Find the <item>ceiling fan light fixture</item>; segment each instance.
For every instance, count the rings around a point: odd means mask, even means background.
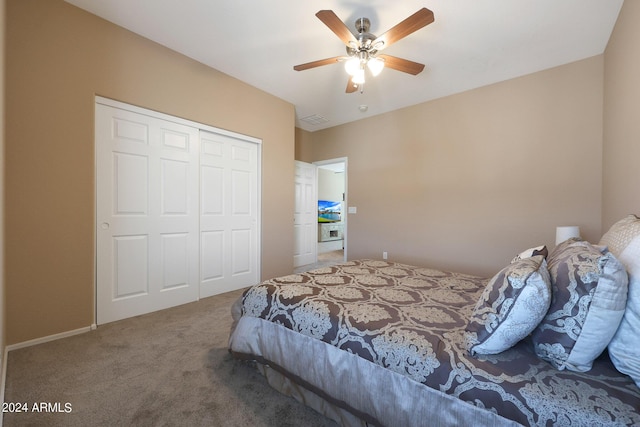
[[[356,57],[352,57],[346,61],[345,64],[345,69],[348,74],[352,76],[353,76],[357,73],[360,68],[360,62],[358,58]]]
[[[377,76],[380,74],[384,67],[384,60],[383,60],[379,58],[373,57],[368,60],[367,65],[373,76]]]
[[[364,68],[361,67],[357,69],[357,70],[354,75],[353,73],[352,82],[359,85],[365,83],[365,73]]]

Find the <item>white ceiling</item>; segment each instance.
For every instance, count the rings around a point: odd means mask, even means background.
[[[68,2],[289,102],[295,105],[297,126],[309,131],[319,130],[575,61],[603,53],[624,0],[402,0],[279,0],[259,1],[235,0],[65,0]],[[345,54],[344,43],[314,15],[321,9],[332,9],[354,33],[353,21],[362,16],[371,20],[370,33],[380,35],[422,7],[427,7],[434,12],[436,21],[388,47],[383,53],[426,64],[425,70],[417,77],[387,68],[377,77],[368,79],[363,93],[345,94],[347,75],[340,63],[299,72],[292,69],[294,65]],[[299,120],[309,116],[318,116],[329,121],[316,125]],[[360,105],[368,105],[368,111],[360,112]]]

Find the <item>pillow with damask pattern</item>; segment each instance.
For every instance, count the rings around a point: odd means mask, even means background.
[[[540,358],[549,362],[559,370],[565,369],[582,372],[590,370],[594,361],[608,345],[615,333],[622,318],[626,304],[628,284],[627,274],[622,264],[605,247],[598,247],[577,239],[572,239],[558,245],[549,256],[548,266],[551,278],[552,292],[551,306],[543,321],[536,327],[532,334],[535,352]]]
[[[490,280],[475,307],[466,329],[465,336],[467,348],[472,355],[481,354],[496,354],[508,349],[530,334],[542,319],[548,310],[551,299],[550,290],[550,280],[544,255],[534,255],[515,261],[503,269]]]

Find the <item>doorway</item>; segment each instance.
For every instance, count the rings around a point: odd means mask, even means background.
[[[317,192],[319,201],[340,202],[340,211],[339,220],[325,225],[319,222],[319,226],[317,248],[318,264],[328,265],[346,261],[347,255],[348,228],[347,223],[347,157],[314,162],[317,167]]]

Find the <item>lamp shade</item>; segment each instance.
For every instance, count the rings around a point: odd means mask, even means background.
[[[371,57],[367,63],[367,65],[373,76],[378,76],[384,67],[384,61],[378,58],[374,57]]]
[[[352,57],[346,61],[345,64],[345,69],[348,74],[352,76],[356,74],[360,68],[360,63],[359,59],[355,57]]]
[[[364,68],[360,68],[353,74],[352,78],[352,82],[355,84],[363,84],[365,81],[365,72]]]
[[[560,226],[556,228],[556,240],[555,244],[557,245],[571,238],[580,237],[580,230],[579,226]]]

